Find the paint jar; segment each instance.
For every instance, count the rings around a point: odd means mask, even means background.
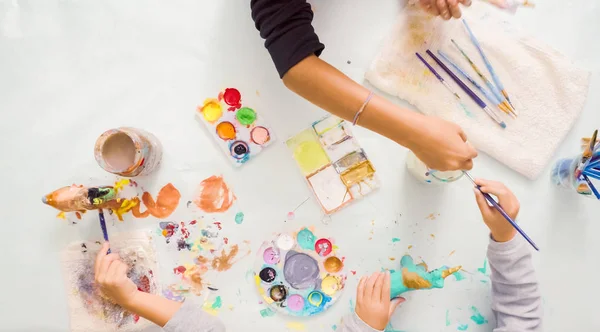
[[[116,129],[112,129],[105,132],[97,139],[94,151],[95,158],[99,165],[105,170],[112,173],[126,177],[131,177],[149,174],[160,166],[162,155],[162,146],[156,137],[152,134],[140,129],[128,127],[121,127]]]
[[[412,175],[419,181],[427,184],[436,183],[448,183],[453,182],[461,178],[464,174],[461,170],[453,171],[439,171],[430,169],[426,164],[416,157],[416,156],[413,152],[409,150],[407,154],[406,161],[406,165],[409,172]]]

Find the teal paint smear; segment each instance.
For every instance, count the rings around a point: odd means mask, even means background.
[[[462,324],[464,325],[459,325],[457,328],[457,330],[462,331],[466,331],[468,328],[468,324]]]
[[[484,260],[484,263],[482,268],[478,268],[478,271],[485,275],[487,271],[487,256]]]
[[[473,321],[478,325],[480,325],[488,323],[488,322],[481,314],[475,306],[472,306],[471,309],[473,313],[474,314],[470,317],[472,321]]]
[[[475,118],[474,114],[469,111],[466,106],[462,103],[460,103],[460,105],[463,109],[466,115],[471,118]]]
[[[333,324],[335,325],[332,325],[332,330],[335,331],[337,330],[337,325]]]
[[[405,332],[403,331],[399,330],[392,328],[394,327],[390,324],[392,323],[388,323],[388,324],[384,330],[384,332]]]
[[[273,309],[269,308],[265,308],[267,309],[260,310],[260,313],[263,318],[270,317],[274,316],[276,313]]]
[[[460,281],[466,279],[466,277],[459,271],[458,271],[454,273],[454,278],[455,276],[456,281]]]
[[[315,242],[316,242],[316,238],[312,232],[306,228],[303,228],[297,235],[297,241],[301,248],[308,250],[314,250]]]
[[[353,312],[355,308],[354,304],[352,299],[349,300],[350,311]]]
[[[220,296],[217,296],[214,303],[212,305],[212,309],[218,309],[222,307],[222,301]]]
[[[394,237],[393,239],[392,237],[392,242],[395,243],[396,242],[400,242],[401,241],[400,238]]]
[[[451,322],[450,321],[449,314],[449,310],[446,310],[446,318],[445,322],[446,326],[450,326]]]
[[[238,212],[235,216],[235,220],[236,224],[241,224],[243,222],[244,218],[244,213],[242,212]]]

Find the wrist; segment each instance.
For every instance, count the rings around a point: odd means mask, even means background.
[[[140,295],[142,292],[136,289],[135,291],[131,292],[131,294],[127,296],[122,300],[118,304],[122,307],[131,312],[136,312],[136,308],[139,307],[140,297]]]
[[[392,127],[391,133],[388,137],[397,143],[407,148],[412,150],[422,137],[421,130],[421,119],[425,116],[407,109],[404,109],[394,105],[395,109],[393,110],[396,115],[391,123]]]
[[[512,229],[491,229],[491,233],[492,239],[496,242],[507,242],[513,239],[515,236],[517,232],[514,228],[510,228]]]

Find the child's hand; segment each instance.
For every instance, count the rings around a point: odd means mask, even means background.
[[[485,198],[477,188],[474,188],[476,199],[484,221],[489,228],[491,232],[493,239],[498,242],[506,242],[511,240],[515,235],[517,231],[494,207],[490,206]],[[511,218],[515,220],[519,212],[520,204],[518,200],[512,192],[503,184],[498,182],[480,179],[476,179],[476,184],[480,186],[482,191],[496,196],[500,205]]]
[[[429,13],[435,16],[441,16],[443,19],[448,20],[453,17],[456,18],[461,18],[461,11],[459,7],[459,3],[467,7],[471,5],[471,0],[418,0],[422,8]]]
[[[125,307],[133,301],[137,293],[137,287],[132,280],[127,277],[128,266],[121,261],[118,254],[113,253],[106,255],[109,248],[109,243],[105,242],[98,253],[94,268],[95,272],[95,282],[100,288],[102,294],[118,304]]]
[[[356,313],[361,320],[374,329],[379,330],[384,330],[388,324],[389,320],[395,309],[399,304],[405,301],[402,297],[391,302],[390,297],[391,285],[389,271],[384,273],[375,273],[369,277],[362,277],[359,283],[357,290],[356,307],[355,309]]]

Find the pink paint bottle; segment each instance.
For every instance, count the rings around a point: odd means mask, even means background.
[[[111,129],[103,133],[96,141],[94,152],[95,158],[99,165],[106,171],[126,177],[132,177],[136,176],[147,175],[157,169],[160,164],[162,156],[162,146],[156,137],[152,134],[140,129],[128,127],[122,127],[115,129]]]

